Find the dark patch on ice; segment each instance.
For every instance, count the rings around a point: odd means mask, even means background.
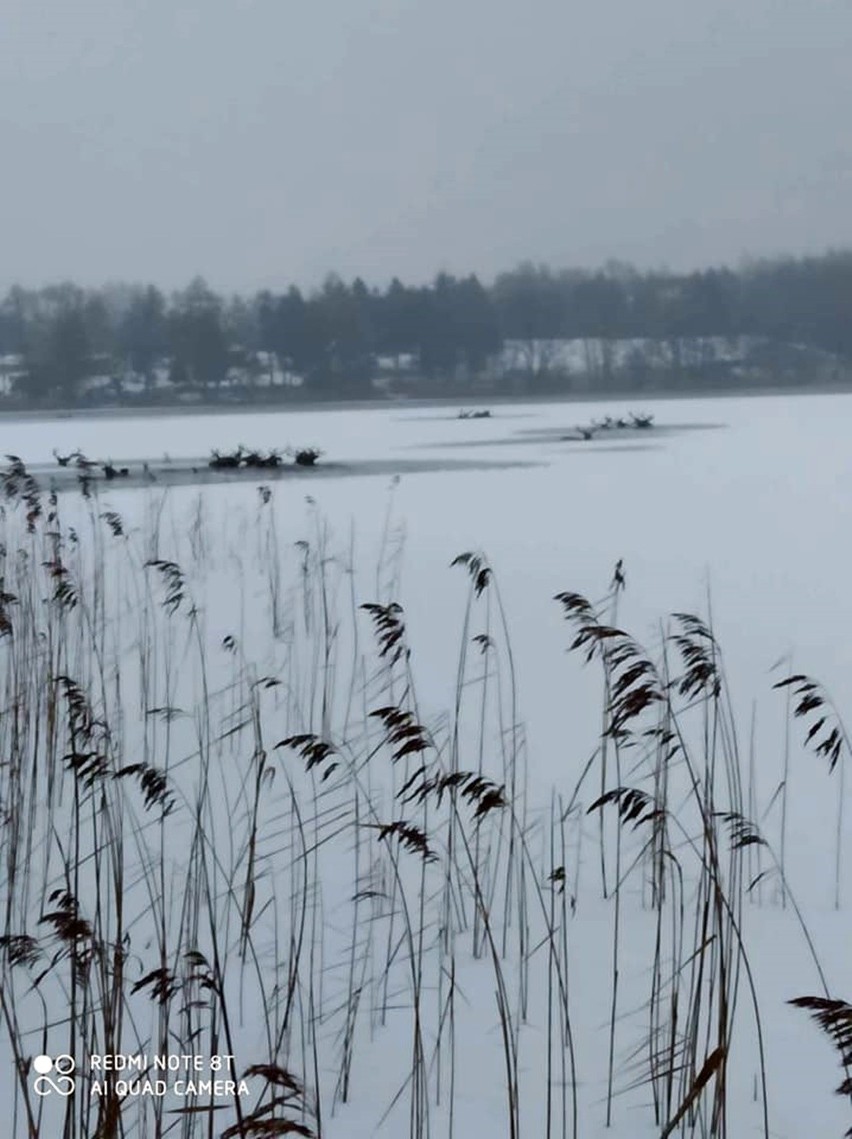
[[[539,462],[512,460],[473,460],[441,458],[428,459],[389,458],[380,460],[354,460],[350,462],[323,462],[307,467],[291,464],[268,470],[247,469],[210,468],[206,459],[192,460],[138,460],[125,463],[129,470],[128,476],[118,481],[106,480],[99,471],[84,477],[77,469],[35,464],[29,469],[43,487],[57,491],[82,490],[86,483],[91,490],[114,490],[156,487],[200,486],[227,483],[271,483],[290,480],[325,479],[372,476],[384,476],[529,468],[544,465]]]
[[[592,443],[580,447],[563,449],[559,451],[552,449],[547,453],[565,455],[596,454],[645,451],[660,451],[665,449],[662,443],[646,442],[625,442],[621,444],[614,441],[596,445]]]
[[[417,414],[398,415],[393,417],[395,422],[455,422],[466,425],[471,422],[486,423],[497,421],[532,419],[542,419],[542,412],[520,412],[516,413],[503,411],[496,412],[492,411],[489,416],[481,417],[463,417],[455,413],[433,414]]]
[[[686,423],[661,425],[648,428],[614,428],[595,431],[591,439],[583,438],[577,425],[554,427],[521,428],[510,434],[488,438],[445,440],[407,445],[409,449],[468,449],[494,447],[510,447],[546,443],[575,443],[587,449],[604,450],[614,449],[612,445],[625,441],[639,440],[650,442],[665,439],[685,432],[726,429],[729,425],[722,423]]]
[[[655,424],[648,428],[629,427],[617,428],[619,427],[593,429],[593,439],[589,442],[619,438],[669,436],[687,432],[725,429],[729,425],[725,423],[692,422],[694,423],[677,423]],[[559,427],[524,428],[517,431],[517,435],[578,439],[580,429],[589,425],[573,423]]]

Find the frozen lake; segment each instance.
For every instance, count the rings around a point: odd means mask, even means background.
[[[568,798],[601,733],[601,673],[565,651],[574,637],[553,597],[564,589],[603,599],[619,558],[627,575],[617,620],[657,657],[670,613],[709,615],[724,655],[742,751],[747,751],[754,716],[755,815],[773,842],[778,840],[777,788],[783,772],[785,700],[771,685],[792,670],[813,674],[828,686],[842,712],[852,701],[847,503],[852,495],[852,460],[846,438],[852,395],[653,401],[653,429],[600,431],[591,441],[576,438],[576,426],[632,410],[588,402],[500,406],[487,419],[459,419],[455,408],[389,408],[289,413],[2,421],[0,451],[20,455],[44,483],[59,470],[51,454],[80,450],[90,458],[132,467],[133,481],[93,482],[94,499],[60,496],[61,525],[77,527],[116,570],[117,614],[99,634],[132,657],[146,643],[153,689],[164,680],[158,652],[173,663],[174,702],[181,703],[194,682],[182,610],[171,626],[152,585],[139,628],[169,627],[165,640],[135,632],[131,568],[151,557],[180,561],[201,605],[218,700],[228,703],[240,652],[259,677],[288,661],[269,730],[282,735],[290,689],[323,677],[322,655],[298,657],[271,626],[263,543],[275,540],[288,586],[298,582],[306,541],[329,567],[332,610],[354,606],[392,597],[403,605],[421,723],[445,723],[456,694],[460,644],[481,625],[463,626],[470,579],[452,560],[467,550],[483,555],[493,569],[511,638],[529,769],[528,818],[545,833],[551,789]],[[843,1104],[831,1098],[832,1059],[803,1014],[784,1007],[788,997],[818,990],[799,930],[769,890],[759,906],[745,908],[760,998],[766,1005],[772,1133],[794,1139],[808,1132],[817,1095],[825,1132],[838,1128]],[[811,922],[830,982],[842,997],[852,990],[843,970],[852,882],[842,881],[843,913],[833,912],[835,790],[824,763],[801,754],[801,731],[792,730],[788,876]],[[655,1134],[647,1117],[635,1125],[620,1110],[616,1132],[606,1132],[600,1107],[605,1094],[608,944],[611,911],[596,898],[595,859],[578,844],[595,841],[596,825],[579,813],[575,872],[585,896],[570,927],[575,1010],[581,1059],[581,1136]],[[324,455],[317,470],[257,471],[208,483],[207,456],[241,444],[256,448],[319,447]],[[376,1118],[393,1092],[381,1062],[370,1062],[372,1039],[364,1054],[354,1112],[326,1123],[330,1137],[406,1133],[398,1115],[376,1133]],[[631,882],[620,1061],[623,1065],[635,1013],[644,997],[649,958],[631,947],[650,934],[649,909]],[[343,688],[328,719],[355,723],[361,697],[365,714],[388,698],[345,679],[345,665],[373,644],[351,645],[343,639],[333,683]],[[152,748],[194,746],[191,716],[171,720],[171,694],[155,691],[163,726],[144,715],[134,729]],[[343,971],[338,953],[351,860],[344,859],[344,877],[322,879],[331,957],[328,985],[333,991]],[[753,1087],[753,1044],[744,1045],[734,1100],[746,1134],[761,1134]],[[459,1081],[460,1134],[484,1114],[503,1135],[502,1103]],[[472,974],[471,1044],[487,1033],[497,1047],[490,985]],[[283,900],[290,871],[277,848],[257,886]],[[216,809],[242,820],[246,787],[217,783]],[[541,1074],[541,1017],[531,1017],[524,1071]],[[127,535],[140,535],[139,549],[111,542],[99,517],[120,515]],[[492,725],[481,737],[492,750],[484,769],[494,771],[498,744]],[[132,485],[143,461],[160,474],[156,483]],[[283,785],[271,781],[265,809],[287,800]],[[339,1023],[330,1013],[328,1057],[337,1056]],[[538,1092],[526,1095],[533,1131],[541,1103]],[[297,691],[291,703],[317,707],[313,696]],[[469,1046],[474,1076],[489,1076]],[[499,594],[489,589],[475,622]],[[156,553],[141,546],[158,533]],[[322,643],[314,624],[310,652]],[[643,1088],[628,1103],[647,1103]],[[183,472],[174,486],[166,467]]]
[[[613,403],[500,405],[487,420],[459,420],[456,408],[393,408],[163,417],[79,418],[0,423],[1,450],[18,454],[30,465],[59,472],[50,455],[79,449],[92,458],[128,461],[197,460],[202,468],[213,447],[227,452],[243,442],[259,449],[312,445],[323,449],[325,466],[350,465],[342,474],[304,471],[275,487],[283,522],[298,537],[305,495],[311,495],[343,545],[354,526],[366,591],[385,520],[392,473],[403,476],[393,492],[393,513],[406,529],[402,598],[419,652],[437,653],[442,629],[455,630],[463,592],[451,559],[469,548],[484,551],[499,578],[519,659],[524,711],[533,734],[556,704],[565,679],[564,632],[551,597],[566,587],[597,597],[604,595],[616,560],[623,557],[628,580],[621,620],[639,639],[656,644],[660,623],[670,611],[711,612],[744,716],[771,685],[770,665],[791,652],[798,667],[823,677],[843,707],[852,699],[852,652],[846,631],[850,608],[846,577],[852,456],[848,441],[852,394],[653,401],[655,425],[649,432],[603,432],[590,442],[564,440],[578,424],[620,413]],[[255,485],[271,480],[260,470],[208,496],[211,507],[234,511],[256,498]],[[101,491],[124,512],[137,497],[114,484]],[[185,486],[169,496],[176,516],[196,492]],[[426,668],[425,675],[437,679],[445,670]],[[439,680],[432,697],[444,704]]]

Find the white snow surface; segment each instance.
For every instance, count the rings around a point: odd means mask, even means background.
[[[619,603],[618,623],[655,653],[671,612],[691,612],[709,618],[721,647],[744,753],[753,717],[759,818],[771,842],[777,840],[777,806],[771,806],[783,766],[785,697],[771,686],[788,671],[808,672],[825,683],[842,713],[852,707],[852,605],[849,588],[852,395],[658,400],[623,410],[652,410],[656,426],[646,432],[600,434],[590,442],[564,440],[574,427],[617,412],[611,403],[500,405],[487,420],[459,420],[454,408],[394,408],[0,422],[0,448],[37,467],[72,449],[115,462],[203,457],[213,448],[318,446],[330,460],[348,462],[418,456],[522,460],[534,467],[410,474],[397,481],[357,475],[274,484],[272,504],[285,564],[297,576],[297,540],[313,540],[318,517],[328,526],[330,552],[344,560],[352,548],[356,602],[377,600],[376,566],[386,529],[404,537],[397,601],[403,606],[422,720],[437,721],[452,708],[467,580],[452,560],[465,550],[483,553],[494,572],[508,621],[529,761],[528,809],[547,813],[552,788],[569,797],[600,731],[600,676],[567,649],[572,638],[553,596],[566,588],[602,599],[617,559],[623,559],[627,587]],[[646,996],[650,918],[636,896],[627,900],[616,1103],[612,1129],[604,1127],[611,908],[598,897],[590,844],[589,863],[578,868],[583,889],[570,928],[571,994],[578,1072],[581,1138],[655,1136],[647,1088],[626,1091],[634,1078],[626,1057],[642,1037],[641,1004]],[[831,1092],[841,1077],[833,1052],[804,1014],[785,1005],[788,998],[820,989],[796,921],[769,888],[761,904],[747,905],[744,932],[760,1000],[767,1056],[771,1134],[784,1139],[839,1135],[849,1123],[844,1103]],[[250,575],[262,553],[251,543],[263,472],[253,481],[198,490],[100,488],[98,508],[119,512],[129,529],[160,512],[159,557],[180,560],[191,540],[191,521],[203,508],[215,568],[200,589],[213,645],[233,631],[262,670],[275,660],[270,630],[252,616],[262,590]],[[835,995],[852,998],[852,879],[846,876],[839,913],[832,905],[836,778],[801,746],[803,734],[792,725],[788,873]],[[461,967],[455,1135],[508,1135],[493,980],[482,962]],[[412,1042],[402,1010],[355,1051],[352,1101],[324,1118],[327,1139],[408,1135],[406,1095],[377,1129],[404,1077]],[[746,1138],[763,1133],[754,1092],[757,1064],[746,998],[740,995],[743,1042],[732,1070],[732,1134]],[[522,1139],[542,1137],[543,1025],[533,1020],[521,1029]],[[339,1041],[330,1040],[321,1074],[329,1104]],[[5,1044],[0,1049],[0,1088],[11,1087],[11,1062]],[[344,897],[331,885],[325,917],[333,926]],[[60,502],[67,523],[83,508],[76,495]],[[433,1135],[447,1135],[447,1118],[435,1108]]]

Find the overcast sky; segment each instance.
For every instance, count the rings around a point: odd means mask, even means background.
[[[330,269],[375,283],[428,280],[436,270],[475,271],[486,279],[524,259],[590,267],[612,258],[679,269],[786,251],[797,253],[852,244],[852,4],[845,0],[191,0],[0,0],[0,288],[70,277],[88,285],[123,278],[179,287],[198,272],[223,291],[317,284]]]

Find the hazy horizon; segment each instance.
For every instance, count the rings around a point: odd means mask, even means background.
[[[340,0],[297,10],[272,0],[217,0],[136,8],[123,0],[94,0],[79,10],[48,0],[37,7],[9,0],[0,50],[0,153],[5,171],[0,290],[72,278],[89,287],[112,281],[152,281],[169,291],[200,275],[222,293],[318,284],[330,272],[384,286],[393,276],[418,284],[442,270],[489,279],[523,261],[594,268],[614,259],[677,271],[783,254],[802,255],[852,245],[852,224],[846,202],[852,169],[844,111],[852,99],[852,9],[833,0],[785,5],[755,0],[746,9],[730,0],[699,9],[661,0],[637,8],[621,0],[596,8],[533,0],[523,11],[503,0],[366,0],[357,11]]]

